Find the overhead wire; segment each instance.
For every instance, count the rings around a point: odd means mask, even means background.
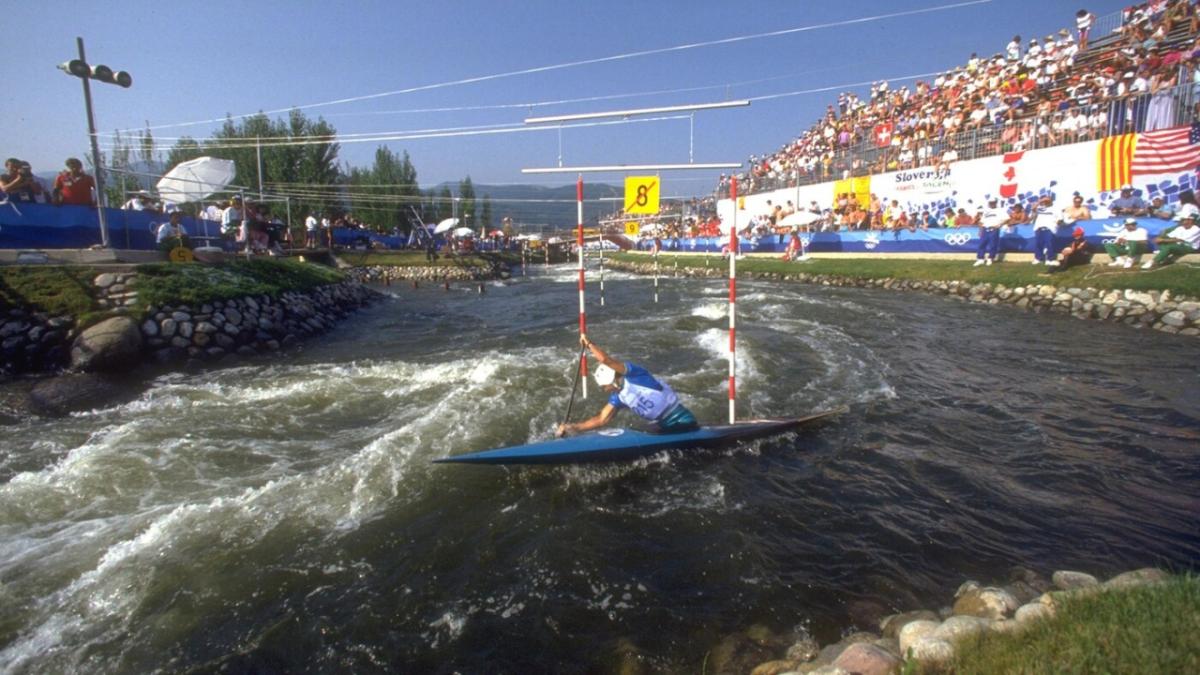
[[[486,75],[476,76],[376,93],[330,100],[210,119],[148,126],[144,129],[152,130],[223,122],[228,119],[240,119],[264,114],[269,115],[358,102],[406,94],[452,87],[525,75],[555,71],[578,67],[708,47],[733,44],[746,41],[780,36],[949,10],[990,3],[994,0],[966,0],[960,2],[809,25],[760,33],[644,50],[516,70]],[[126,133],[142,129],[126,129]]]

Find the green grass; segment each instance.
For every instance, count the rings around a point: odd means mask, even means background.
[[[971,260],[817,258],[805,263],[787,262],[774,258],[749,258],[737,261],[738,272],[793,275],[816,274],[865,279],[889,278],[928,281],[959,281],[1000,284],[1011,287],[1047,284],[1062,287],[1150,290],[1170,290],[1173,294],[1200,297],[1200,269],[1190,264],[1176,264],[1148,271],[1111,268],[1101,264],[1071,268],[1061,274],[1047,275],[1044,267],[1031,265],[1026,261],[1013,261],[985,267],[974,267]],[[672,270],[676,256],[681,267],[703,268],[707,265],[703,255],[660,256],[660,266],[665,270]],[[647,255],[620,253],[612,256],[615,260],[634,263],[645,263],[651,260]],[[717,254],[708,259],[708,267],[724,268],[727,264]]]
[[[1174,577],[1162,584],[1119,590],[1065,600],[1053,618],[1032,624],[1022,632],[1010,634],[989,633],[959,643],[953,663],[940,667],[915,667],[917,674],[952,673],[957,675],[1029,673],[1200,673],[1200,577],[1187,575]]]
[[[191,305],[252,295],[277,295],[286,291],[305,291],[320,286],[344,280],[342,273],[324,266],[296,261],[261,258],[249,260],[238,260],[215,265],[158,263],[137,266],[138,309],[142,311],[151,306],[167,304],[186,304]]]
[[[386,252],[369,251],[361,252],[354,251],[348,252],[337,252],[337,256],[342,262],[356,266],[409,266],[426,267],[431,266],[452,268],[457,267],[467,267],[488,268],[488,262],[484,257],[474,254],[454,256],[439,254],[439,259],[433,263],[428,262],[424,251],[408,251]],[[511,265],[520,264],[520,255],[513,253],[497,253],[497,257]]]
[[[91,281],[99,273],[96,269],[89,267],[57,266],[0,266],[0,309],[6,310],[14,308],[33,309],[53,315],[68,314],[81,317],[97,312],[99,308],[92,293]]]

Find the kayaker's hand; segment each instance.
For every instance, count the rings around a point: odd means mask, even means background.
[[[561,424],[556,426],[555,435],[556,438],[561,438],[565,436],[567,431],[567,426]]]

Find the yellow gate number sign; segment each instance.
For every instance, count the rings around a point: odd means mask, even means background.
[[[627,176],[625,182],[624,209],[626,213],[635,214],[659,214],[659,197],[660,193],[658,176]]]
[[[635,221],[629,221],[625,223],[625,231],[624,229],[626,235],[636,236],[640,235],[640,226],[639,222]]]

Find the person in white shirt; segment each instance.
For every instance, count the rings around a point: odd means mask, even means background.
[[[1112,267],[1119,266],[1126,268],[1132,267],[1136,258],[1147,252],[1149,236],[1147,230],[1139,226],[1136,218],[1127,218],[1124,223],[1125,229],[1113,242],[1104,244],[1106,253],[1113,259],[1108,266]]]
[[[224,209],[221,217],[222,231],[226,236],[238,234],[242,225],[243,216],[242,211],[242,201],[239,195],[232,198],[229,208]]]
[[[169,222],[162,224],[158,229],[156,235],[156,244],[162,250],[169,250],[180,246],[190,248],[186,230],[182,223],[182,211],[175,207],[169,213]]]
[[[1182,211],[1176,218],[1178,225],[1160,235],[1156,240],[1158,251],[1154,257],[1142,265],[1142,269],[1150,269],[1154,267],[1169,264],[1177,258],[1200,250],[1200,228],[1197,224],[1197,216],[1194,210]]]
[[[154,210],[153,198],[147,191],[141,191],[135,195],[124,204],[123,210],[140,211]]]
[[[314,212],[309,214],[305,221],[306,238],[305,243],[305,248],[316,248],[317,244],[319,222],[317,218],[318,214]]]
[[[980,223],[980,241],[977,251],[977,258],[973,266],[992,265],[998,256],[1000,239],[1000,229],[1008,223],[1009,218],[1005,210],[998,207],[998,197],[988,197],[987,203],[988,207],[981,212]]]
[[[1047,194],[1040,198],[1035,210],[1035,216],[1033,221],[1034,237],[1034,259],[1031,264],[1050,264],[1055,258],[1054,235],[1060,220],[1053,210],[1053,195]]]

